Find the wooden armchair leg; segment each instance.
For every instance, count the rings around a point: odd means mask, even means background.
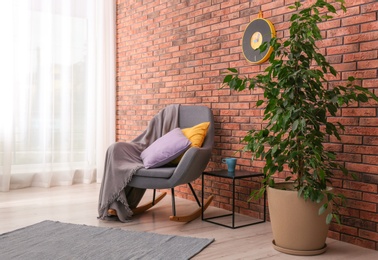
[[[134,215],[139,214],[140,214],[151,208],[159,202],[165,197],[167,193],[165,192],[163,192],[156,198],[154,200],[147,203],[136,208],[132,209]]]
[[[156,198],[154,198],[154,200],[140,206],[136,208],[132,209],[134,215],[142,213],[149,209],[155,205],[159,202],[165,197],[167,193],[165,192],[164,192],[161,194]],[[108,216],[117,216],[117,213],[115,209],[108,209]]]
[[[189,222],[201,216],[202,212],[202,208],[200,207],[192,213],[188,215],[178,216],[170,216],[170,220],[172,221],[181,222]],[[204,212],[206,210],[212,201],[213,199],[213,195],[211,195],[204,203],[203,208]]]

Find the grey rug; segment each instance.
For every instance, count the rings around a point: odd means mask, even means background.
[[[209,239],[157,234],[153,233],[132,231],[112,228],[106,228],[49,221],[44,221],[33,225],[0,235],[0,259],[4,260],[13,259],[36,259],[40,260],[45,259],[133,259],[189,259],[198,253],[215,240]]]

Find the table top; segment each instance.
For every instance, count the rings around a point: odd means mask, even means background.
[[[218,177],[234,179],[238,179],[250,177],[255,177],[264,176],[264,174],[260,172],[254,172],[239,170],[235,170],[235,172],[233,173],[231,173],[226,170],[216,170],[212,171],[207,171],[203,172],[204,175],[208,175]]]

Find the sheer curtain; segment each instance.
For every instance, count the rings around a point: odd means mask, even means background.
[[[13,0],[0,2],[0,16],[2,36],[0,43],[0,154],[0,191],[5,191],[32,186],[48,187],[78,183],[90,183],[101,180],[106,148],[114,141],[115,123],[115,2],[110,0]]]

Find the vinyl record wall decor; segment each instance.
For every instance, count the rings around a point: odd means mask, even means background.
[[[276,32],[273,24],[269,20],[262,18],[261,10],[258,17],[249,23],[245,30],[242,41],[242,47],[243,53],[245,57],[250,63],[255,64],[259,64],[263,63],[268,60],[271,53],[272,53],[273,49],[269,44],[270,40],[276,36]],[[268,42],[268,47],[262,53],[259,48],[264,42]]]

